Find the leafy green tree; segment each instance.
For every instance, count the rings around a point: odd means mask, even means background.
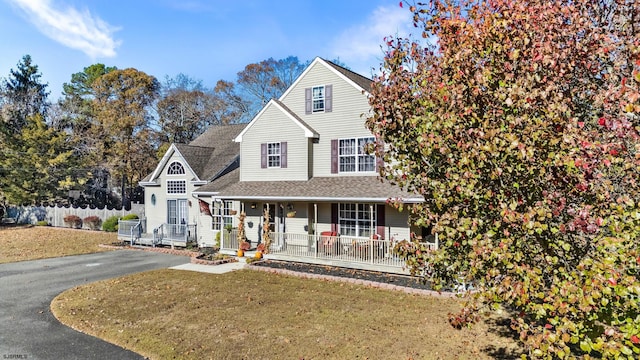
[[[154,163],[152,155],[154,151],[150,148],[150,126],[151,116],[149,112],[150,108],[158,97],[160,85],[156,78],[136,69],[130,68],[121,70],[113,70],[99,77],[92,85],[94,93],[93,105],[96,118],[103,130],[102,136],[101,150],[105,155],[113,176],[117,179],[121,178],[126,179],[129,186],[136,183],[154,167]]]
[[[77,175],[86,178],[84,185],[83,198],[97,206],[103,206],[108,200],[108,181],[109,167],[103,143],[104,137],[104,129],[101,122],[97,118],[94,106],[95,94],[93,84],[102,76],[117,69],[98,63],[84,68],[82,72],[71,74],[70,83],[63,83],[63,96],[56,105],[51,107],[49,113],[49,123],[57,129],[65,131],[70,134],[69,140],[80,159]]]
[[[55,124],[57,128],[68,131],[72,134],[75,141],[77,150],[86,157],[88,161],[95,164],[102,158],[102,154],[96,152],[97,147],[96,142],[100,141],[101,125],[96,118],[93,103],[95,96],[93,85],[100,77],[117,69],[114,67],[108,67],[101,63],[97,63],[85,68],[80,72],[72,74],[70,82],[63,84],[63,97],[58,104],[61,114]]]
[[[28,118],[20,133],[14,136],[11,146],[0,147],[0,171],[4,174],[0,179],[0,194],[8,204],[32,204],[66,197],[69,187],[78,181],[73,171],[73,167],[77,164],[73,149],[70,145],[67,134],[48,126],[41,115],[37,114]]]
[[[638,237],[640,233],[640,90],[640,4],[636,1],[544,0],[435,0],[426,5],[409,5],[416,27],[424,29],[422,40],[391,38],[385,43],[388,47],[380,75],[375,78],[370,99],[374,114],[366,122],[379,141],[378,153],[385,161],[380,174],[393,183],[423,195],[427,201],[410,209],[413,222],[439,235],[440,249],[430,253],[418,233],[397,246],[413,273],[425,277],[439,289],[461,283],[474,285],[463,312],[451,316],[452,325],[461,326],[475,320],[479,310],[504,308],[513,311],[512,328],[517,332],[533,358],[571,358],[584,355],[606,358],[638,358],[640,354],[640,257]]]
[[[39,115],[46,116],[47,107],[49,106],[47,99],[49,93],[46,91],[47,85],[41,82],[41,75],[38,71],[38,66],[32,63],[31,55],[25,55],[17,65],[17,70],[11,69],[9,77],[3,80],[0,89],[0,125],[6,134],[17,134],[27,122],[28,117]]]

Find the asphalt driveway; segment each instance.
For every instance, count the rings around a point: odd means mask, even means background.
[[[83,359],[144,359],[140,355],[71,329],[58,322],[50,311],[50,304],[54,297],[66,290],[75,286],[96,281],[149,270],[171,267],[190,262],[187,257],[132,250],[119,250],[110,252],[4,264],[0,264],[0,359]]]

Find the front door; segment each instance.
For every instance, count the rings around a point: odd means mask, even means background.
[[[183,234],[185,230],[187,224],[188,214],[188,203],[186,199],[172,199],[168,201],[168,215],[167,222],[170,226],[169,231],[174,235]],[[186,225],[184,226],[176,226],[178,225]]]

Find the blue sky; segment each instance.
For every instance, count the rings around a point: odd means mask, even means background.
[[[0,0],[0,77],[6,78],[25,53],[30,55],[42,74],[43,82],[49,83],[50,101],[60,98],[62,83],[70,81],[71,75],[94,63],[102,63],[124,69],[132,67],[156,77],[161,81],[181,73],[202,81],[205,86],[213,88],[218,79],[235,81],[237,72],[242,70],[245,65],[269,58],[281,59],[290,55],[297,56],[302,62],[318,56],[329,59],[338,59],[353,70],[369,77],[374,69],[378,69],[382,56],[381,44],[386,35],[417,33],[411,23],[411,15],[406,8],[400,8],[398,0],[245,0],[241,1],[195,0]]]

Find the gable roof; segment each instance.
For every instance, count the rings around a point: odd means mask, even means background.
[[[319,64],[326,67],[348,83],[355,87],[358,91],[364,91],[368,96],[371,86],[372,80],[365,77],[350,70],[340,66],[330,61],[317,57],[316,57],[298,77],[286,91],[280,96],[279,100],[284,99],[288,94],[307,74],[316,64]]]
[[[206,182],[213,180],[217,174],[221,173],[226,168],[235,162],[239,155],[239,144],[235,143],[233,140],[246,124],[235,124],[231,125],[213,126],[198,137],[188,144],[172,144],[163,157],[157,166],[155,170],[142,181],[140,185],[157,185],[156,180],[166,166],[170,158],[177,152],[186,162],[185,166],[188,167],[196,177],[192,180]]]
[[[271,107],[275,107],[291,120],[299,127],[304,131],[305,137],[310,138],[315,138],[319,137],[319,134],[307,124],[296,114],[291,110],[284,104],[279,100],[271,99],[262,109],[242,131],[237,136],[234,140],[236,142],[242,142],[242,138],[247,131],[260,119],[263,113],[267,111],[267,109]]]
[[[350,80],[357,84],[361,88],[368,93],[371,88],[372,80],[368,78],[336,64],[330,61],[325,60],[327,64],[343,75]]]

